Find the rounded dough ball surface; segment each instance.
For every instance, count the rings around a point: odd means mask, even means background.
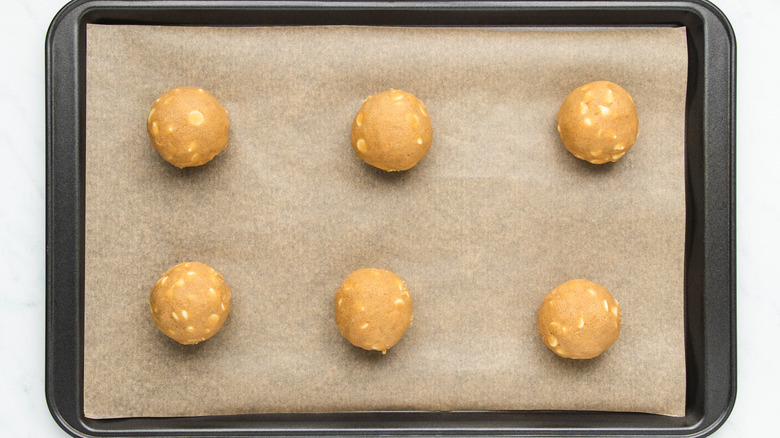
[[[179,264],[171,268],[157,281],[150,294],[150,307],[152,319],[159,330],[172,339],[182,344],[195,344],[210,338],[222,327],[229,313],[231,304],[231,293],[222,276],[209,266],[198,262],[189,262]]]
[[[576,359],[588,359],[598,356],[607,349],[618,339],[621,325],[621,311],[617,302],[605,287],[584,279],[577,279],[564,282],[547,294],[538,312],[538,329],[545,345],[561,357]]]
[[[608,81],[595,81],[577,88],[568,95],[560,107],[557,118],[560,137],[565,147],[576,157],[594,164],[618,161],[633,145],[638,135],[638,118],[635,103],[627,91],[618,85]]]
[[[336,323],[342,335],[351,343],[360,348],[385,352],[400,340],[412,322],[413,316],[411,296],[404,282],[392,272],[382,269],[360,269],[347,276],[339,288],[334,298]]]
[[[353,122],[351,136],[351,144],[357,156],[370,165],[386,171],[397,171],[408,170],[417,164],[429,151],[433,137],[431,121],[424,105],[417,97],[404,91],[391,89],[387,91],[370,96],[364,101]]]
[[[214,96],[201,88],[189,87],[181,87],[170,90],[157,99],[150,109],[147,120],[147,130],[153,146],[163,159],[179,168],[203,165],[211,160],[226,147],[228,140],[229,122],[227,112]]]

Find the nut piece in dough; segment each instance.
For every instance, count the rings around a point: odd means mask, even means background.
[[[386,171],[397,171],[408,170],[417,164],[429,151],[433,137],[431,121],[424,105],[417,97],[404,91],[393,89],[367,97],[352,123],[351,142],[353,149],[357,156],[370,165]]]
[[[594,164],[618,161],[633,145],[638,135],[638,118],[635,103],[627,91],[618,85],[607,81],[595,81],[577,88],[566,97],[559,110],[557,120],[560,137],[565,147],[576,157]]]
[[[227,111],[214,96],[201,88],[189,87],[179,87],[171,90],[160,96],[151,107],[147,119],[147,129],[152,145],[162,158],[179,168],[203,165],[211,160],[226,147],[228,140],[229,123]]]
[[[577,279],[564,282],[547,294],[538,312],[538,329],[545,345],[561,357],[576,359],[588,359],[598,356],[612,345],[618,338],[621,326],[621,311],[617,302],[605,287],[584,279]]]
[[[199,262],[185,262],[172,267],[157,281],[150,294],[150,308],[152,319],[159,330],[172,339],[182,344],[195,344],[210,338],[222,327],[229,313],[231,304],[231,293],[222,276],[209,266]]]
[[[339,288],[334,299],[336,323],[342,335],[352,344],[363,349],[382,351],[383,354],[400,340],[412,322],[413,316],[412,301],[405,283],[392,272],[382,269],[359,269],[347,276]]]

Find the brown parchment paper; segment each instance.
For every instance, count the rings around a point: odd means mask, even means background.
[[[634,411],[674,415],[684,414],[685,376],[683,328],[684,180],[684,112],[687,57],[683,28],[604,30],[501,30],[343,27],[218,28],[87,25],[87,91],[84,411],[91,418],[249,413],[385,410],[457,410],[558,409]],[[556,130],[557,107],[574,87],[602,78],[621,84],[636,99],[641,131],[634,148],[619,163],[596,166],[575,159],[561,145]],[[571,278],[587,278],[606,286],[622,305],[624,328],[616,345],[595,360],[578,361],[558,358],[541,343],[536,327],[536,312],[546,292]],[[354,156],[349,143],[351,121],[366,96],[392,87],[412,92],[425,102],[435,130],[432,151],[411,171],[389,174],[366,165]],[[151,147],[145,129],[147,112],[158,95],[177,86],[201,86],[216,96],[230,113],[230,146],[209,164],[181,171],[163,161]],[[407,281],[414,303],[414,322],[402,340],[385,355],[352,347],[336,330],[332,298],[345,275],[364,266],[390,269]],[[194,260],[207,263],[223,274],[233,294],[233,306],[226,324],[214,338],[195,346],[180,346],[157,331],[149,316],[148,293],[161,274],[175,263]]]

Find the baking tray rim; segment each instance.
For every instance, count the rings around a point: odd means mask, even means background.
[[[433,434],[463,435],[482,434],[545,435],[706,436],[722,425],[732,410],[736,396],[736,243],[735,229],[736,183],[736,39],[727,18],[707,0],[662,1],[535,1],[515,0],[490,2],[472,1],[397,1],[393,2],[321,1],[176,1],[168,0],[146,1],[76,0],[64,6],[51,22],[46,41],[46,400],[52,416],[62,429],[75,436],[116,436],[123,433],[151,435],[185,433],[189,435],[338,433],[343,434]],[[235,14],[241,11],[297,14],[330,12],[327,19],[344,18],[344,14],[363,14],[361,24],[376,25],[376,13],[408,15],[398,25],[418,24],[412,18],[430,19],[432,13],[455,15],[454,25],[478,26],[491,25],[462,15],[467,12],[489,15],[488,20],[495,20],[495,12],[568,16],[568,22],[551,24],[601,26],[605,23],[587,23],[588,14],[624,14],[644,11],[665,17],[686,15],[702,27],[689,30],[689,45],[693,36],[702,41],[695,49],[702,65],[693,62],[696,72],[689,71],[689,88],[693,74],[702,81],[687,95],[701,105],[701,163],[686,164],[686,183],[698,186],[687,188],[688,222],[696,222],[700,242],[686,242],[686,277],[689,269],[688,247],[702,244],[702,314],[697,317],[704,324],[700,349],[688,349],[692,306],[687,295],[690,279],[686,278],[686,362],[698,361],[702,372],[697,412],[687,412],[681,423],[671,427],[655,426],[633,427],[620,419],[648,417],[674,418],[644,414],[574,411],[546,411],[372,412],[337,414],[270,414],[142,419],[93,420],[85,418],[81,409],[83,358],[79,349],[83,344],[83,193],[84,85],[85,25],[92,22],[121,23],[126,12],[165,13],[170,21],[146,18],[130,20],[125,24],[234,25],[208,22],[207,13]],[[400,427],[386,416],[403,415],[414,422],[421,419],[425,427]],[[509,414],[508,420],[494,419],[478,428],[478,415]],[[579,427],[577,421],[599,416],[600,427]],[[69,78],[76,81],[72,89],[65,90],[54,83]],[[728,321],[715,338],[705,331]],[[711,39],[718,36],[727,48],[719,52]],[[171,18],[174,12],[196,13],[187,19]],[[537,24],[520,22],[501,23],[516,27],[532,27]],[[72,114],[55,111],[55,105],[70,107]],[[525,416],[544,426],[529,426],[528,420],[514,423]],[[169,424],[168,428],[144,426],[144,422]],[[642,19],[629,23],[609,23],[619,25],[643,25]],[[322,422],[323,417],[339,417],[335,423]],[[437,427],[437,421],[445,422],[452,427]],[[685,125],[691,124],[687,107]],[[686,144],[691,139],[686,126]],[[712,389],[714,383],[727,387]],[[644,25],[662,25],[662,21]],[[670,19],[668,25],[680,24]],[[66,316],[77,316],[68,322]],[[714,361],[725,361],[719,367]]]

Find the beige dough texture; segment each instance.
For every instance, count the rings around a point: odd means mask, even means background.
[[[165,272],[152,289],[150,296],[150,308],[152,319],[159,330],[172,339],[182,344],[195,344],[210,338],[219,331],[228,316],[231,305],[231,293],[222,276],[212,268],[202,263],[194,262],[187,262],[176,265]]]
[[[397,275],[385,269],[359,269],[347,276],[339,288],[334,299],[336,323],[342,335],[355,346],[368,350],[376,350],[384,353],[400,341],[413,319],[412,299],[406,285]]]
[[[229,123],[227,111],[214,96],[201,88],[189,87],[181,87],[170,90],[158,98],[151,107],[147,120],[147,129],[152,145],[162,158],[179,168],[199,166],[210,161],[227,146],[228,139]]]
[[[352,124],[351,141],[353,149],[357,156],[370,165],[386,171],[401,171],[411,169],[429,152],[433,137],[432,124],[423,102],[412,94],[399,90],[392,89],[370,96],[365,99]]]
[[[594,164],[602,164],[619,160],[635,143],[638,132],[638,118],[635,104],[628,92],[617,84],[607,81],[595,81],[577,88],[568,95],[560,107],[557,119],[560,137],[565,147],[576,157]]]
[[[617,302],[606,288],[596,283],[583,279],[577,279],[564,282],[546,295],[538,312],[538,329],[545,345],[561,357],[575,359],[589,359],[598,356],[610,347],[619,337],[621,326],[621,311]]]

